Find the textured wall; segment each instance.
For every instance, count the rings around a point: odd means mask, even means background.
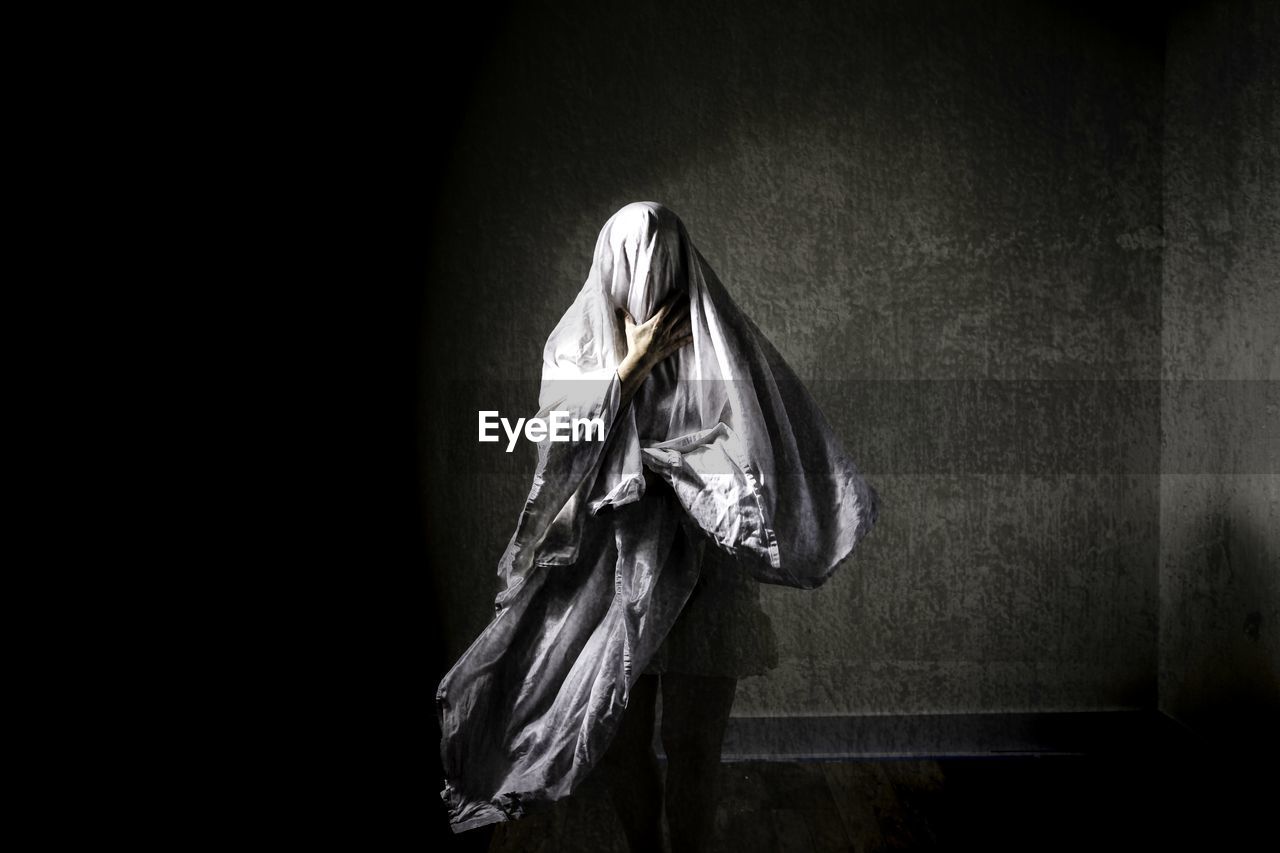
[[[1280,713],[1280,411],[1280,65],[1280,4],[1260,2],[1210,3],[1182,14],[1170,26],[1166,65],[1165,229],[1166,233],[1163,333],[1165,377],[1162,512],[1160,707],[1217,738],[1255,740],[1260,734],[1275,742],[1275,721]]]
[[[825,588],[813,592],[762,588],[780,642],[778,669],[740,684],[735,715],[1148,707],[1155,702],[1159,547],[1161,56],[1099,22],[1047,4],[954,2],[629,4],[572,1],[518,4],[485,63],[436,214],[425,413],[428,530],[451,656],[460,653],[491,616],[495,565],[522,504],[534,464],[531,445],[509,455],[473,439],[478,407],[527,414],[535,400],[541,344],[585,278],[597,230],[626,201],[654,198],[674,208],[733,295],[806,380],[853,455],[885,499],[881,524]]]

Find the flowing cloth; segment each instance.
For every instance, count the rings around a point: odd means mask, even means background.
[[[588,280],[545,344],[539,416],[566,411],[572,419],[600,418],[605,440],[541,441],[532,488],[498,569],[504,587],[495,599],[495,617],[441,681],[436,696],[445,784],[442,793],[454,832],[521,816],[526,805],[566,797],[598,762],[617,728],[633,685],[668,632],[698,579],[700,547],[720,548],[758,581],[807,589],[822,585],[879,518],[879,496],[850,459],[808,393],[757,327],[735,305],[672,211],[656,203],[638,202],[620,209],[600,231]],[[616,368],[627,353],[622,309],[643,324],[677,287],[688,292],[693,341],[656,367],[625,408]]]

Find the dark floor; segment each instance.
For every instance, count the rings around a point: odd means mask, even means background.
[[[716,844],[708,851],[758,851],[1009,850],[1228,850],[1275,849],[1272,821],[1279,812],[1274,765],[1158,756],[1099,757],[1074,755],[810,762],[740,762],[723,764]],[[528,815],[522,820],[490,827],[488,850],[525,853],[628,853],[614,813],[600,781],[589,778],[572,797]],[[484,849],[485,835],[475,832],[471,849]]]

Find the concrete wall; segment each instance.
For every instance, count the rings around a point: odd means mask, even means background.
[[[1256,744],[1261,736],[1276,744],[1275,721],[1280,718],[1280,432],[1280,126],[1280,4],[1263,2],[1206,3],[1175,18],[1168,33],[1165,94],[1164,214],[1166,238],[1163,305],[1164,435],[1161,500],[1160,653],[1159,707],[1215,739]]]
[[[527,492],[534,457],[528,444],[512,455],[474,440],[478,408],[527,413],[535,399],[541,345],[586,276],[597,230],[626,201],[654,198],[674,208],[736,299],[809,383],[840,435],[885,500],[881,524],[826,588],[810,592],[762,587],[779,641],[780,666],[739,686],[736,715],[939,712],[1150,707],[1156,703],[1158,630],[1162,68],[1160,50],[1062,4],[929,2],[641,4],[564,1],[517,4],[485,61],[435,215],[423,414],[427,527],[450,657],[460,653],[491,616],[495,566]]]

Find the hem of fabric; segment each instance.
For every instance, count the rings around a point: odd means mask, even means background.
[[[606,496],[589,502],[588,506],[593,515],[597,514],[607,506],[620,507],[637,501],[644,495],[644,486],[643,477],[631,476],[615,486]]]
[[[856,485],[860,483],[866,487],[867,509],[848,536],[847,541],[839,549],[836,557],[818,581],[818,585],[825,583],[842,562],[850,558],[854,553],[857,547],[874,528],[878,522],[880,506],[879,494],[869,482],[856,471],[849,476],[847,482]],[[858,490],[853,488],[854,495],[858,494]]]
[[[774,569],[782,570],[779,546],[771,518],[767,512],[759,481],[749,459],[727,441],[724,447],[741,469],[751,489],[761,521],[761,533],[765,540],[766,550],[771,564]]]
[[[513,820],[523,817],[524,811],[519,794],[505,794],[489,800],[468,798],[446,780],[445,787],[440,793],[449,813],[451,830],[456,834],[488,824]]]
[[[483,810],[478,814],[470,818],[451,824],[452,833],[458,834],[487,825],[501,822],[510,821],[509,817],[500,809],[490,806],[487,810]]]

